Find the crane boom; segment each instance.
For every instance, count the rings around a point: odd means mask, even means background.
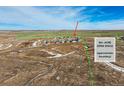
[[[73,33],[73,36],[76,37],[77,35],[76,31],[77,33],[78,22],[79,21],[77,21],[75,29]]]

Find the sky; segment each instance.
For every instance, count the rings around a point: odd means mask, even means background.
[[[123,30],[124,28],[124,7],[122,6],[71,6],[73,7],[69,6],[17,6],[11,7],[13,6],[6,7],[8,6],[2,7],[1,5],[0,10],[0,30],[59,30],[74,29],[77,21],[79,22],[78,29],[87,30]]]

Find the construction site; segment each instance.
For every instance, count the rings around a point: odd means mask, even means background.
[[[83,86],[112,85],[124,85],[124,62],[123,64],[124,58],[124,42],[123,38],[124,32],[122,31],[67,31],[5,31],[7,32],[1,31],[0,34],[0,85],[3,86],[37,86]],[[103,62],[94,62],[94,37],[105,37],[107,36],[112,37],[116,37],[116,62],[112,63],[112,62],[107,63]]]

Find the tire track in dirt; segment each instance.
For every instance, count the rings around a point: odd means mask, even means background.
[[[38,62],[41,64],[47,65],[48,66],[48,70],[43,73],[41,72],[43,71],[38,72],[40,73],[38,74],[31,79],[27,82],[25,83],[27,84],[23,84],[27,86],[28,86],[32,84],[33,81],[42,76],[46,75],[50,72],[52,71],[53,67],[53,65],[52,64],[48,64],[43,62]]]

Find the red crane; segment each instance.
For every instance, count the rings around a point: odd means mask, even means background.
[[[73,36],[76,37],[77,35],[76,31],[77,33],[78,22],[79,21],[77,21],[75,29],[73,33]]]

